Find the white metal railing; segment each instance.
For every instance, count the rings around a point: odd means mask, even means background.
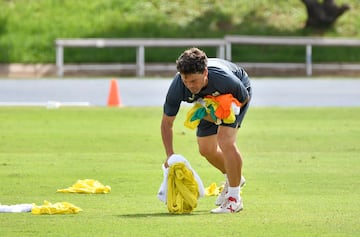
[[[312,46],[360,46],[360,40],[356,39],[331,38],[309,37],[287,37],[255,36],[243,36],[229,35],[225,36],[226,46],[226,59],[231,60],[232,58],[232,54],[231,49],[233,44],[256,45],[297,45],[306,47],[305,55],[306,73],[308,76],[312,76]]]
[[[126,39],[57,39],[55,43],[56,45],[56,56],[57,74],[60,78],[63,76],[65,70],[71,70],[80,69],[80,67],[73,66],[67,67],[64,63],[64,47],[96,47],[100,48],[107,47],[136,47],[136,64],[123,64],[120,69],[136,69],[138,76],[145,76],[145,47],[191,47],[195,46],[200,47],[217,47],[217,57],[225,58],[225,43],[224,39],[176,39],[164,38],[150,39],[128,38]],[[106,65],[98,65],[96,67],[100,68]],[[114,67],[119,68],[119,66],[111,66]],[[111,67],[109,64],[107,68]]]
[[[306,75],[312,76],[312,46],[351,46],[356,47],[360,46],[360,39],[354,39],[309,37],[287,37],[255,36],[247,36],[229,35],[221,39],[186,39],[160,38],[148,39],[144,38],[108,39],[95,38],[89,39],[57,39],[55,43],[56,45],[56,58],[57,74],[60,78],[64,75],[64,71],[71,70],[77,70],[90,69],[94,70],[103,69],[127,69],[136,70],[138,76],[145,76],[145,47],[217,47],[217,57],[224,58],[232,60],[232,45],[236,44],[253,45],[298,45],[306,47],[305,54],[305,59]],[[64,47],[95,47],[99,48],[108,47],[136,47],[136,64],[106,65],[64,65]],[[161,70],[167,70],[168,66],[162,67],[158,65],[153,66],[149,65],[146,69]]]

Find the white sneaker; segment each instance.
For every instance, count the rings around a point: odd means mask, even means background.
[[[232,197],[229,197],[222,205],[212,210],[211,209],[211,213],[219,214],[222,213],[235,213],[241,211],[243,208],[243,203],[241,197],[239,201],[236,201],[236,199]]]
[[[217,198],[215,202],[216,207],[217,206],[220,206],[224,201],[225,203],[226,198],[226,194],[228,191],[228,185],[227,181],[224,185],[224,187],[222,191],[218,197]],[[240,185],[240,187],[243,187],[245,185],[246,181],[244,177],[245,176],[241,176]]]

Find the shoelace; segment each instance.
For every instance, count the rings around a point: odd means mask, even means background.
[[[235,202],[236,204],[237,200],[233,197],[228,197],[230,198],[227,198],[226,202],[223,203],[221,207],[224,208],[231,202]]]
[[[234,210],[232,205],[228,205],[230,206],[228,207],[225,207],[232,202],[236,203],[238,201],[233,197],[229,197],[225,203],[223,207],[229,210],[231,211],[229,212],[235,212],[235,210]]]

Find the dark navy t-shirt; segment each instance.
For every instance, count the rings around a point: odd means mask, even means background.
[[[176,74],[168,90],[164,106],[164,113],[169,116],[175,116],[178,112],[182,101],[191,103],[196,101],[198,98],[202,98],[208,95],[212,95],[215,96],[223,94],[232,94],[239,102],[243,103],[248,99],[249,95],[247,88],[250,88],[250,81],[246,72],[242,68],[231,62],[217,58],[209,58],[207,67],[208,69],[208,85],[202,89],[198,94],[192,94],[185,86],[181,79],[180,73]]]

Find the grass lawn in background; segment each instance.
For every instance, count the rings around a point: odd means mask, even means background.
[[[161,165],[165,157],[160,136],[160,121],[162,111],[161,107],[113,108],[69,108],[49,109],[43,108],[1,107],[0,112],[0,204],[35,203],[40,206],[45,199],[53,203],[67,201],[83,209],[79,214],[51,215],[33,215],[29,213],[0,213],[1,232],[4,236],[215,236],[358,236],[360,232],[360,202],[359,198],[360,188],[360,108],[251,108],[239,133],[238,143],[244,156],[244,174],[248,182],[243,191],[244,211],[231,215],[218,215],[208,213],[214,206],[215,197],[201,198],[193,214],[183,215],[169,215],[166,206],[157,199],[156,194],[162,179]],[[194,132],[182,126],[187,108],[181,110],[174,128],[175,150],[186,157],[208,187],[213,182],[220,184],[223,180],[222,175],[209,165],[198,153]],[[69,187],[79,179],[95,179],[113,188],[109,194],[72,194],[56,193],[57,189]]]
[[[172,1],[155,0],[149,1],[119,0],[85,0],[81,1],[65,0],[58,1],[52,0],[40,0],[34,1],[22,0],[10,1],[0,1],[0,62],[5,64],[12,63],[34,64],[45,63],[55,63],[55,51],[54,43],[57,38],[222,38],[226,35],[298,36],[306,36],[355,38],[360,38],[360,16],[358,12],[360,8],[360,2],[356,0],[336,0],[336,5],[347,4],[352,8],[341,16],[331,28],[324,30],[314,30],[304,29],[307,16],[305,4],[298,0],[283,1],[259,0],[246,1],[220,0],[194,1],[190,0]],[[232,55],[234,60],[238,62],[304,62],[305,47],[293,46],[268,46],[234,45]],[[132,48],[66,48],[64,52],[64,59],[66,63],[128,63],[135,62],[136,49]],[[313,63],[333,62],[359,63],[360,59],[360,47],[324,47],[313,46]],[[146,62],[154,63],[159,62],[169,63],[175,61],[184,48],[151,48],[146,48]],[[209,56],[216,56],[216,49],[205,49]]]

